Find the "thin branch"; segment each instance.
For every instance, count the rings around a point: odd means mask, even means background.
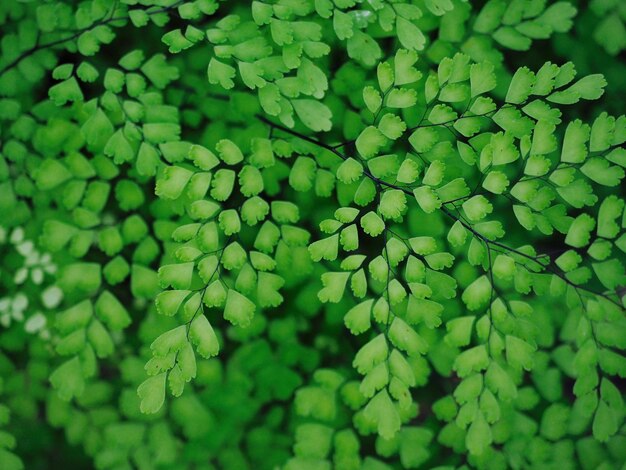
[[[34,46],[24,51],[17,57],[2,68],[0,70],[0,76],[1,76],[14,67],[26,58],[41,50],[57,46],[78,38],[84,33],[92,30],[100,26],[102,26],[119,21],[125,21],[130,18],[127,16],[121,16],[113,17],[112,15],[118,4],[116,2],[115,6],[108,18],[105,18],[86,27],[77,30],[69,36],[51,41],[41,44],[37,41]],[[152,15],[166,12],[174,9],[184,3],[184,0],[180,0],[170,6],[146,12],[148,15]]]

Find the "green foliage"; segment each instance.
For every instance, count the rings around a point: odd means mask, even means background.
[[[577,1],[333,0],[222,2],[215,0],[89,0],[84,2],[7,0],[0,7],[0,342],[0,468],[150,468],[305,469],[480,468],[622,468],[626,461],[626,432],[623,381],[626,377],[626,211],[623,193],[626,164],[623,68],[618,55],[626,47],[625,10],[620,1]]]

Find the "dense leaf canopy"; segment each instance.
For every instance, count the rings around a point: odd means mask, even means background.
[[[626,271],[625,145],[626,5],[623,1],[467,0],[2,0],[0,7],[0,470],[65,468],[130,469],[324,470],[453,469],[622,469],[626,463]]]

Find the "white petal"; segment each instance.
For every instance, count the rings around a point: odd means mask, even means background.
[[[38,285],[42,283],[43,279],[43,272],[41,268],[34,268],[31,272],[31,277],[34,283]]]
[[[14,229],[11,235],[10,240],[12,244],[16,244],[22,241],[24,237],[24,230],[20,227]]]
[[[27,320],[24,326],[26,332],[30,333],[34,333],[42,329],[46,325],[47,321],[46,317],[40,312],[37,312]]]
[[[22,284],[26,279],[28,275],[28,270],[25,268],[21,268],[16,271],[14,278],[14,282],[18,284]]]
[[[55,286],[50,286],[43,291],[41,296],[42,302],[46,308],[51,309],[57,307],[60,303],[63,297],[63,292],[59,287]]]

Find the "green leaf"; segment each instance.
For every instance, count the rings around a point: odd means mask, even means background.
[[[496,277],[502,279],[509,280],[513,279],[516,272],[515,260],[509,256],[501,254],[499,254],[496,258],[493,265],[493,272]]]
[[[364,414],[372,421],[376,423],[378,435],[386,439],[392,439],[400,429],[401,425],[400,417],[388,394],[387,390],[380,390],[367,405],[364,410]]]
[[[293,106],[302,123],[310,129],[316,132],[329,131],[332,126],[331,117],[332,119],[332,114],[328,107],[316,100],[302,99],[292,101]]]
[[[438,104],[431,110],[428,116],[429,121],[434,124],[442,124],[451,122],[457,119],[458,115],[452,108],[446,105],[442,104]]]
[[[472,327],[475,320],[475,316],[466,316],[460,317],[451,320],[446,323],[446,327],[447,333],[444,340],[450,345],[459,347],[468,345],[470,341],[472,333]]]
[[[361,218],[360,223],[365,233],[373,237],[380,235],[385,229],[385,224],[378,214],[372,211],[370,211]]]
[[[352,16],[348,14],[344,13],[340,9],[335,9],[333,16],[333,27],[337,35],[338,39],[343,40],[347,39],[353,36],[354,32],[354,28]]]
[[[487,368],[490,362],[487,350],[485,345],[479,345],[464,351],[456,357],[453,367],[454,369],[461,378],[466,377],[474,372],[478,372]]]
[[[209,83],[214,84],[218,84],[225,89],[232,89],[235,85],[233,79],[236,75],[236,71],[233,67],[214,58],[211,58],[208,65],[207,74]]]
[[[174,66],[169,66],[166,62],[165,55],[161,54],[156,54],[152,57],[141,66],[141,70],[154,85],[159,89],[164,89],[171,81],[176,80],[179,76],[178,68]]]
[[[525,341],[515,336],[507,335],[505,340],[506,344],[506,358],[509,365],[515,369],[522,370],[520,369],[530,370],[533,366],[534,361],[533,358],[533,354],[536,348],[529,344]]]
[[[356,146],[357,150],[362,157],[366,159],[370,158],[378,154],[380,149],[387,143],[387,139],[376,127],[368,126],[359,135],[356,141]]]
[[[493,35],[494,38],[498,43],[507,48],[518,51],[525,51],[530,48],[532,41],[528,37],[511,27],[503,26],[496,31]]]
[[[612,291],[622,284],[626,281],[626,277],[623,266],[618,259],[612,259],[599,263],[592,263],[593,269],[603,286]]]
[[[462,295],[462,300],[470,310],[477,310],[485,306],[490,300],[492,292],[492,286],[486,275],[482,275],[467,286]]]
[[[592,430],[594,438],[601,442],[606,442],[609,438],[617,433],[618,427],[618,423],[614,411],[611,410],[609,406],[604,400],[600,400],[593,419]]]
[[[379,206],[379,211],[383,218],[388,219],[397,219],[402,216],[406,209],[407,205],[406,197],[403,191],[395,189],[390,189],[383,192]],[[366,230],[367,233],[371,234],[371,231]]]
[[[164,357],[173,352],[178,352],[186,343],[186,328],[184,324],[160,335],[157,339],[154,340],[150,346],[150,348],[155,355]]]
[[[607,83],[602,74],[594,74],[582,78],[565,90],[556,92],[549,96],[547,100],[561,104],[570,104],[578,102],[580,99],[591,100],[595,100],[599,98],[603,95]]]
[[[397,180],[400,183],[410,184],[416,181],[420,173],[421,169],[419,165],[415,161],[410,158],[406,158],[401,165],[398,171]]]
[[[507,177],[503,172],[497,171],[490,171],[482,182],[482,186],[490,192],[497,194],[502,194],[506,190],[509,185],[509,181]]]
[[[438,140],[438,134],[435,128],[431,127],[420,127],[413,132],[409,138],[409,142],[415,150],[419,153],[423,153],[428,151],[432,149],[435,144]]]
[[[594,120],[591,130],[590,143],[590,152],[599,152],[608,149],[612,144],[616,120],[605,112],[599,115],[599,117]]]
[[[400,86],[416,82],[422,77],[422,74],[412,66],[417,62],[418,57],[416,52],[411,50],[399,49],[396,53],[394,60],[394,72],[395,78],[394,82],[395,86]]]
[[[72,174],[70,172],[64,165],[57,161],[52,159],[47,159],[43,161],[36,174],[36,183],[39,189],[46,190],[54,189],[71,178]]]
[[[350,273],[346,272],[327,272],[321,275],[322,283],[324,287],[319,291],[318,296],[319,300],[323,303],[331,302],[332,303],[337,303],[342,299],[348,279],[349,279]]]
[[[493,65],[489,62],[482,62],[480,63],[472,64],[470,68],[470,75],[471,97],[473,98],[477,96],[488,92],[495,88],[497,84]]]
[[[83,370],[78,356],[77,356],[65,362],[55,370],[50,376],[50,381],[52,385],[57,391],[61,399],[65,401],[69,401],[73,398],[78,398],[83,394],[85,387],[85,380]]]
[[[465,443],[470,454],[478,456],[483,455],[492,442],[493,440],[491,428],[487,422],[482,412],[478,411],[475,416],[469,428],[466,436]]]
[[[532,144],[530,152],[531,155],[546,155],[556,150],[557,146],[556,138],[554,136],[555,125],[549,122],[540,119],[537,123],[533,132]]]
[[[535,74],[526,67],[521,67],[514,74],[508,89],[505,100],[507,103],[520,104],[526,101],[532,90],[535,83]]]
[[[428,345],[424,339],[404,321],[397,316],[392,322],[388,333],[390,341],[399,349],[407,352],[411,356],[416,356],[427,353]]]
[[[587,145],[590,135],[590,127],[579,120],[575,120],[569,123],[565,133],[561,156],[561,161],[565,163],[583,163],[588,154]]]
[[[363,174],[363,167],[360,162],[351,157],[342,162],[342,163],[337,169],[337,179],[342,182],[348,184],[352,183],[359,180]]]
[[[413,193],[417,202],[422,210],[427,213],[431,213],[437,209],[441,207],[441,202],[435,191],[431,188],[427,186],[421,186],[421,187],[414,189]]]
[[[93,347],[98,358],[102,358],[109,357],[114,352],[115,346],[113,340],[105,328],[99,321],[93,320],[89,325],[87,332],[87,338],[89,342]]]
[[[157,181],[155,193],[160,197],[168,199],[177,199],[182,193],[193,174],[192,172],[179,166],[166,166],[162,175]]]
[[[155,300],[157,310],[161,315],[171,316],[175,315],[179,309],[183,301],[187,298],[190,293],[188,290],[169,290],[159,293]]]
[[[396,20],[396,29],[399,41],[405,49],[421,51],[424,48],[426,40],[424,35],[418,27],[408,20],[400,16],[398,16]]]
[[[198,352],[202,357],[207,358],[215,356],[219,353],[220,346],[216,335],[206,316],[201,313],[195,315],[195,317],[191,322],[189,329],[189,339],[194,345],[195,343]],[[180,348],[183,349],[184,345]]]
[[[601,204],[598,215],[598,220],[597,235],[604,238],[615,238],[620,232],[620,227],[616,220],[622,215],[625,204],[623,200],[614,195],[610,195]]]
[[[63,106],[69,101],[74,102],[83,100],[83,94],[78,83],[74,77],[71,77],[51,87],[48,92],[50,99],[58,106]]]
[[[239,326],[245,328],[249,326],[255,313],[256,308],[253,302],[243,295],[233,289],[229,289],[224,310],[224,318],[236,326]]]
[[[401,118],[393,114],[389,113],[383,116],[378,124],[378,128],[384,136],[392,140],[398,139],[403,133],[406,129],[406,125]]]
[[[392,108],[409,108],[415,105],[417,101],[417,95],[415,90],[406,88],[393,88],[388,94],[385,103],[387,107]]]
[[[367,107],[370,112],[375,113],[379,110],[382,104],[382,96],[378,90],[371,86],[366,86],[363,90],[363,99]]]
[[[479,221],[485,217],[493,211],[493,207],[485,197],[481,195],[477,195],[465,201],[462,205],[463,209],[467,216],[470,221]]]
[[[141,400],[140,408],[142,413],[151,414],[158,412],[163,405],[165,398],[165,391],[166,373],[162,373],[145,380],[137,389],[137,393]]]
[[[96,313],[105,324],[112,330],[120,330],[125,328],[130,325],[131,321],[130,315],[126,309],[113,294],[108,291],[104,291],[98,298],[95,304],[95,309]]]
[[[330,261],[336,260],[338,252],[339,236],[340,235],[336,234],[335,235],[313,242],[308,248],[312,260],[317,262],[323,259]]]
[[[244,158],[242,153],[235,143],[230,140],[226,139],[222,139],[216,144],[215,148],[219,155],[220,159],[229,165],[234,165],[241,162]]]
[[[589,244],[591,232],[596,226],[595,220],[590,216],[586,214],[581,214],[572,223],[568,231],[565,239],[565,243],[570,246],[577,248],[581,248]]]
[[[625,174],[625,171],[621,167],[609,165],[608,161],[601,157],[592,157],[585,162],[580,169],[581,172],[590,179],[599,184],[610,187],[619,185]]]
[[[352,334],[357,335],[369,330],[371,324],[370,319],[371,312],[374,301],[372,298],[368,300],[360,303],[348,311],[344,317],[344,322],[346,326]]]
[[[388,357],[388,349],[387,342],[383,334],[380,334],[371,340],[358,351],[353,361],[353,365],[360,374],[366,374]]]
[[[381,49],[377,42],[369,35],[355,29],[353,34],[347,41],[347,46],[348,56],[353,59],[359,61],[368,66],[372,66],[376,64],[382,55]]]

